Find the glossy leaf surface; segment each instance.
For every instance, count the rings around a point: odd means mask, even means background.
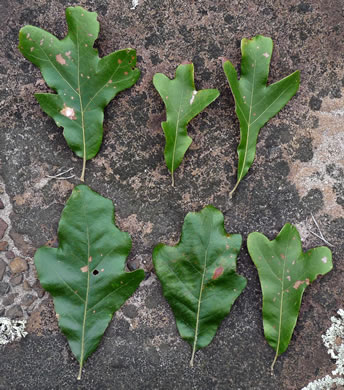
[[[103,58],[99,58],[97,50],[93,48],[94,43],[98,36],[99,26],[96,13],[88,12],[80,7],[71,7],[66,9],[66,18],[68,26],[68,35],[61,41],[51,34],[39,28],[31,26],[25,26],[20,30],[19,39],[19,49],[27,59],[40,68],[42,74],[48,86],[58,93],[40,93],[35,95],[42,109],[55,120],[56,124],[64,128],[64,136],[69,146],[78,156],[83,158],[83,170],[81,178],[83,182],[86,160],[94,157],[98,152],[102,141],[103,131],[104,108],[119,92],[132,86],[138,79],[140,72],[135,68],[136,60],[136,51],[131,49],[117,51]]]
[[[106,328],[111,320],[114,313],[134,292],[144,278],[144,271],[124,272],[125,262],[131,248],[131,240],[128,234],[119,230],[114,223],[114,208],[111,201],[90,190],[87,186],[82,185],[75,187],[64,209],[59,224],[58,234],[59,248],[42,247],[36,251],[35,258],[35,263],[40,281],[44,289],[52,295],[60,328],[67,338],[72,351],[80,364],[79,380],[84,362],[87,358],[97,347]]]
[[[178,330],[182,338],[192,345],[192,356],[190,364],[193,365],[194,355],[197,350],[208,345],[212,340],[220,323],[229,312],[235,300],[246,286],[246,279],[236,273],[236,258],[240,250],[242,239],[239,234],[230,235],[225,233],[223,214],[212,206],[207,206],[202,211],[188,214],[185,218],[180,242],[175,246],[169,246],[162,244],[156,246],[153,253],[153,262],[158,277],[162,284],[163,292],[173,311],[175,317]]]
[[[241,42],[241,49],[242,55],[240,80],[238,80],[237,73],[232,63],[228,60],[224,60],[223,67],[235,100],[236,113],[240,123],[241,140],[237,150],[239,159],[238,164],[237,182],[230,195],[232,195],[241,181],[247,173],[254,160],[258,134],[260,130],[266,123],[270,119],[278,113],[296,93],[299,87],[300,75],[298,71],[271,85],[267,86],[268,75],[273,46],[271,38],[260,36],[259,35],[250,40],[244,38]]]
[[[184,156],[192,141],[191,137],[187,135],[187,124],[219,96],[219,91],[215,89],[196,91],[194,83],[194,68],[193,64],[182,64],[177,67],[175,79],[171,80],[163,74],[159,73],[154,75],[153,83],[163,100],[166,107],[166,122],[161,123],[166,138],[165,151],[164,153],[166,164],[172,176],[172,185],[174,185],[174,173],[180,164]]]
[[[296,228],[290,224],[286,224],[274,241],[270,241],[262,234],[256,232],[249,234],[247,242],[248,251],[258,271],[263,297],[263,320],[265,337],[270,345],[276,352],[272,368],[278,356],[287,349],[297,321],[303,293],[307,286],[316,279],[318,275],[324,275],[332,269],[332,255],[330,250],[326,247],[315,248],[303,253],[300,236]]]

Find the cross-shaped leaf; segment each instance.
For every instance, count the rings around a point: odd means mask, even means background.
[[[118,51],[100,59],[97,50],[93,48],[94,43],[98,36],[99,26],[96,13],[87,11],[80,7],[71,7],[66,9],[66,18],[68,26],[68,35],[62,40],[39,28],[31,26],[25,26],[20,30],[19,39],[19,49],[27,59],[39,67],[48,86],[57,92],[57,94],[45,93],[35,94],[36,98],[44,111],[55,120],[56,124],[64,128],[64,136],[69,146],[79,157],[83,158],[83,167],[80,180],[84,181],[86,161],[94,157],[98,152],[102,141],[103,131],[104,108],[119,92],[132,86],[138,79],[140,72],[135,68],[136,60],[136,50],[128,49]]]

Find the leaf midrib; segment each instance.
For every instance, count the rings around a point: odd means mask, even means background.
[[[80,381],[81,377],[82,369],[84,360],[85,348],[85,333],[87,314],[88,302],[90,286],[90,268],[89,264],[90,252],[90,244],[89,229],[87,217],[85,210],[84,198],[83,200],[83,197],[81,201],[82,205],[82,208],[84,216],[86,228],[87,246],[87,257],[86,261],[87,269],[87,281],[86,294],[84,308],[83,320],[82,329],[81,341],[80,362],[80,368],[78,378]]]

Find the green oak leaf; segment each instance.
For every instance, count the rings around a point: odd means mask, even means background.
[[[45,112],[55,120],[56,124],[64,128],[64,136],[69,146],[77,156],[83,158],[83,168],[80,180],[84,181],[86,161],[94,157],[98,152],[102,141],[103,131],[104,108],[119,92],[132,86],[138,79],[140,71],[135,68],[136,60],[136,51],[131,49],[117,51],[100,59],[97,50],[93,48],[94,43],[98,36],[99,26],[96,13],[87,11],[80,7],[70,7],[65,10],[68,29],[68,34],[64,39],[60,40],[44,30],[31,26],[26,26],[21,29],[19,35],[19,49],[26,58],[40,68],[42,74],[48,86],[57,92],[57,94],[45,93],[34,94],[44,112]]]
[[[192,63],[190,64],[182,64],[177,67],[175,79],[171,80],[163,74],[159,73],[155,74],[153,79],[153,83],[160,95],[166,107],[166,114],[167,120],[162,125],[166,140],[165,150],[164,152],[166,164],[172,176],[172,186],[174,186],[174,173],[180,164],[184,156],[192,141],[191,137],[187,135],[187,124],[219,96],[219,91],[216,89],[212,89],[196,91],[194,83],[194,67]]]
[[[35,263],[41,285],[52,295],[60,328],[67,338],[72,351],[80,363],[79,380],[81,377],[82,369],[85,361],[97,347],[106,328],[111,320],[114,313],[135,291],[144,277],[144,271],[124,272],[125,262],[131,248],[131,240],[128,233],[120,231],[114,224],[114,208],[111,200],[104,198],[84,185],[75,187],[64,209],[59,223],[58,234],[59,248],[40,247],[35,254]]]
[[[244,38],[241,42],[241,50],[242,54],[241,67],[241,75],[240,80],[238,80],[236,71],[232,63],[228,60],[224,60],[223,67],[235,100],[236,113],[240,123],[241,140],[237,150],[239,159],[238,164],[237,182],[230,194],[231,197],[241,181],[247,173],[253,162],[255,156],[257,139],[260,129],[274,116],[280,111],[295,94],[298,91],[300,79],[300,73],[297,71],[277,82],[271,85],[267,86],[268,75],[273,46],[272,39],[259,35],[250,40]]]
[[[332,269],[332,253],[327,247],[318,247],[303,253],[300,236],[296,228],[290,224],[286,224],[274,241],[270,241],[263,234],[256,232],[249,234],[247,242],[248,251],[258,271],[263,297],[263,321],[265,337],[269,344],[276,352],[271,368],[272,371],[277,357],[287,349],[297,321],[303,293],[307,286],[316,279],[319,274],[324,275]]]
[[[236,258],[240,250],[242,239],[240,234],[226,234],[224,227],[224,218],[222,212],[209,204],[202,211],[194,213],[188,213],[185,218],[180,242],[175,246],[169,246],[159,243],[153,250],[153,262],[158,277],[162,283],[163,293],[172,308],[175,317],[178,330],[182,338],[192,345],[192,354],[190,365],[193,366],[194,356],[197,350],[206,346],[211,342],[221,321],[227,316],[234,302],[246,285],[246,279],[236,273]]]

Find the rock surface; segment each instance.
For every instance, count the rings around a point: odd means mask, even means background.
[[[0,306],[0,314],[13,318],[29,318],[28,336],[20,342],[0,347],[0,389],[46,389],[51,388],[76,389],[137,389],[209,389],[298,390],[315,379],[331,373],[333,365],[320,338],[330,324],[330,318],[343,305],[344,243],[344,128],[344,15],[342,0],[283,1],[267,0],[140,0],[134,10],[130,0],[89,0],[73,1],[31,0],[10,2],[3,0],[1,4],[2,42],[0,77],[4,86],[0,92],[1,173],[0,194],[0,257],[8,264],[17,257],[29,264],[18,284],[10,286],[11,272],[5,270],[0,286],[1,301],[8,294],[18,294],[6,311]],[[60,129],[40,108],[33,93],[49,91],[38,69],[21,56],[17,48],[19,28],[27,24],[39,26],[61,38],[66,34],[64,11],[68,5],[81,5],[89,10],[98,12],[101,30],[97,44],[101,57],[118,48],[132,47],[137,49],[141,77],[135,87],[121,93],[105,110],[104,139],[98,156],[87,163],[86,184],[115,203],[117,225],[131,234],[133,245],[129,261],[133,268],[141,267],[147,271],[147,280],[113,319],[98,349],[86,363],[82,381],[76,382],[78,365],[58,327],[52,303],[39,286],[32,259],[36,248],[55,241],[60,214],[81,170],[82,161],[73,154],[67,146]],[[245,241],[238,262],[238,272],[248,278],[248,285],[221,326],[212,344],[197,353],[194,369],[189,368],[190,347],[179,338],[173,317],[152,269],[151,252],[158,242],[173,244],[178,240],[185,213],[202,209],[209,202],[224,212],[226,231],[242,233]],[[298,322],[289,349],[277,360],[274,377],[269,370],[274,353],[265,341],[262,328],[260,287],[256,271],[247,253],[246,240],[248,232],[260,231],[272,239],[287,221],[298,226],[305,249],[324,244],[310,232],[317,232],[312,213],[333,248],[334,270],[314,283],[305,293]],[[273,37],[274,45],[269,82],[277,81],[297,69],[301,70],[301,86],[297,95],[260,131],[255,162],[231,200],[228,195],[235,182],[239,125],[235,115],[234,102],[219,59],[223,55],[240,68],[240,39],[260,34]],[[152,76],[160,71],[172,78],[176,68],[182,61],[194,61],[196,89],[219,88],[221,95],[216,101],[190,123],[189,132],[193,142],[175,176],[176,186],[172,188],[163,156],[164,140],[161,123],[166,118],[163,104],[152,84]],[[72,167],[76,177],[68,180],[53,180],[46,177]],[[30,293],[24,288],[24,281],[34,288]]]

